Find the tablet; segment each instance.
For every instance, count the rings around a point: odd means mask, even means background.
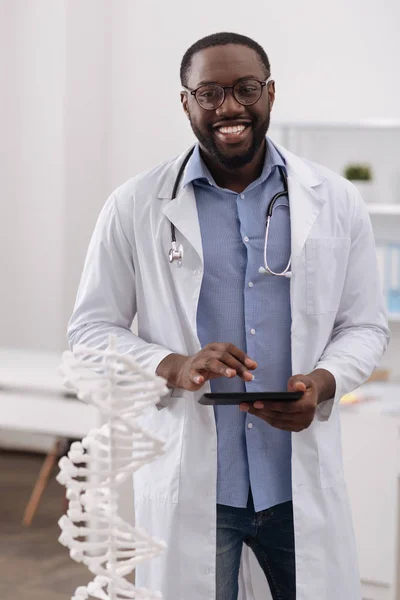
[[[253,403],[257,401],[270,402],[292,402],[298,400],[303,396],[303,392],[242,392],[238,393],[206,393],[198,400],[199,404],[210,406],[229,405],[238,405],[244,402],[249,403]]]

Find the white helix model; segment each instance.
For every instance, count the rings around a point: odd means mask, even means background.
[[[136,418],[154,407],[167,390],[164,379],[147,373],[131,357],[117,353],[115,336],[110,336],[108,348],[103,351],[76,346],[73,353],[65,352],[61,369],[65,385],[76,392],[78,398],[97,407],[106,423],[98,429],[92,431],[80,442],[73,443],[67,455],[60,460],[57,480],[66,487],[69,506],[66,514],[58,521],[62,532],[58,541],[70,549],[70,555],[73,560],[84,563],[95,576],[94,580],[86,586],[78,586],[71,600],[85,600],[89,598],[97,598],[101,600],[161,600],[161,594],[142,588],[138,589],[126,578],[135,568],[139,562],[155,557],[163,551],[165,544],[150,537],[146,532],[127,523],[118,514],[118,486],[142,466],[154,460],[164,452],[164,443],[140,426]]]

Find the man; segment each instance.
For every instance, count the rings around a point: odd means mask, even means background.
[[[138,522],[156,536],[164,538],[169,547],[163,556],[138,568],[137,583],[161,591],[165,600],[237,600],[240,560],[251,547],[266,577],[274,600],[353,600],[361,599],[352,530],[341,459],[338,399],[368,378],[386,348],[389,336],[379,284],[373,237],[367,212],[353,185],[327,169],[298,158],[266,138],[276,91],[266,53],[256,42],[239,34],[219,33],[200,40],[187,51],[181,63],[182,106],[198,141],[189,159],[187,153],[127,182],[112,195],[102,211],[91,241],[74,312],[69,327],[69,342],[104,348],[110,333],[117,333],[119,349],[132,355],[140,364],[165,378],[172,391],[145,420],[146,425],[166,441],[166,455],[135,474],[135,508]],[[257,403],[212,408],[200,405],[197,400],[209,390],[220,392],[303,391],[302,399],[292,403]],[[245,560],[241,574],[241,594],[248,600],[254,598]],[[268,230],[268,244],[264,254],[267,214],[272,197],[276,197]],[[139,327],[138,337],[129,330],[137,312]],[[173,190],[179,170],[183,172],[174,198]],[[174,262],[167,259],[172,238]]]

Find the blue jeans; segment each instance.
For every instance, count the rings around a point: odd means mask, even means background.
[[[238,600],[238,576],[243,543],[247,544],[253,551],[268,581],[272,596],[274,600],[295,600],[296,596],[295,573],[295,556],[292,502],[286,502],[275,506],[269,509],[256,513],[250,497],[247,508],[235,508],[217,504],[217,546],[216,569],[216,600]]]

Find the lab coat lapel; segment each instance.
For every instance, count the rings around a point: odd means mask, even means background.
[[[325,178],[315,172],[309,165],[299,158],[280,146],[276,145],[279,151],[285,159],[287,168],[291,226],[291,251],[293,268],[295,268],[297,260],[300,256],[306,241],[317,218],[325,202],[325,198],[320,193],[318,188]]]
[[[168,174],[159,191],[158,196],[159,200],[169,200],[164,204],[163,211],[164,215],[173,223],[177,231],[182,234],[193,248],[203,263],[203,254],[200,227],[195,196],[192,184],[188,184],[183,189],[180,185],[176,198],[172,199],[172,191],[181,166],[190,149],[186,149],[173,163],[168,171]],[[184,176],[182,175],[181,182]]]
[[[288,182],[291,223],[291,242],[292,262],[294,266],[300,255],[307,239],[324,203],[324,199],[319,196],[312,188],[305,187],[300,180],[293,176],[288,175]]]
[[[192,185],[189,184],[179,191],[177,197],[166,204],[163,209],[164,214],[174,225],[176,229],[185,237],[187,241],[194,249],[203,263],[203,254],[200,227],[195,196]]]

